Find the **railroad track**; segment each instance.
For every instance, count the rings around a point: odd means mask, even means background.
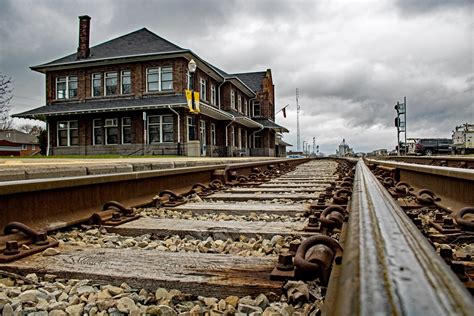
[[[286,161],[215,168],[187,168],[174,175],[165,172],[96,179],[64,180],[48,184],[49,191],[38,190],[38,184],[32,183],[25,190],[31,194],[20,193],[18,187],[0,187],[8,220],[19,218],[31,225],[36,236],[27,236],[21,226],[5,224],[7,234],[0,236],[6,258],[5,249],[26,251],[58,242],[59,246],[16,261],[0,264],[6,297],[0,296],[0,301],[8,310],[41,311],[75,313],[131,314],[150,313],[173,315],[181,313],[219,315],[223,314],[304,315],[314,314],[337,315],[382,313],[386,314],[467,315],[472,311],[472,299],[461,283],[409,221],[396,203],[363,163],[349,160],[317,160],[308,162],[293,160],[290,166]],[[50,210],[47,205],[39,206],[38,220],[31,214],[11,214],[19,198],[42,201],[52,207],[51,193],[71,214],[66,215]],[[99,205],[115,195],[121,203],[106,202],[101,213]],[[70,192],[76,192],[76,200],[70,201]],[[48,238],[36,230],[48,231]],[[131,189],[142,189],[139,195]],[[105,196],[97,198],[97,190]],[[89,195],[89,202],[81,201]]]
[[[470,156],[464,156],[455,155],[451,156],[385,156],[377,159],[383,160],[404,162],[407,163],[421,164],[428,165],[450,167],[461,168],[474,169],[474,157]]]

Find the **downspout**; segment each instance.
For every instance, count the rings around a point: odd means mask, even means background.
[[[168,107],[171,111],[177,115],[178,119],[178,130],[177,128],[178,136],[178,143],[182,142],[181,141],[180,128],[180,114],[175,110],[170,106],[172,105],[168,105]]]
[[[46,156],[49,156],[50,150],[50,130],[48,120],[46,120],[47,137],[47,141]]]
[[[226,141],[225,143],[227,148],[228,146],[228,127],[235,121],[235,117],[233,116],[232,115],[232,119],[230,123],[226,125],[225,130],[225,137]]]

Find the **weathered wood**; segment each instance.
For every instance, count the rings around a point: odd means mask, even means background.
[[[189,220],[183,219],[151,218],[143,218],[114,227],[108,227],[107,230],[122,235],[133,236],[137,236],[145,234],[152,234],[157,237],[162,237],[176,235],[183,237],[187,235],[197,238],[206,238],[210,236],[214,239],[220,239],[225,240],[229,238],[236,240],[241,235],[252,237],[260,236],[269,239],[276,235],[299,235],[310,236],[311,234],[303,231],[304,227],[304,222],[288,222],[290,223],[278,222],[252,221],[253,222],[235,221]]]
[[[317,193],[325,191],[324,190],[324,186],[313,186],[309,187],[300,188],[302,187],[289,188],[285,187],[280,188],[258,187],[234,187],[230,189],[223,192],[236,193],[251,193],[260,192],[283,193],[291,193],[312,192],[310,193],[319,192]]]
[[[270,281],[269,276],[276,262],[276,257],[246,257],[216,254],[162,252],[154,250],[148,250],[129,248],[123,249],[62,247],[60,249],[62,253],[55,256],[44,256],[40,254],[25,258],[13,263],[0,265],[0,269],[18,273],[27,273],[52,274],[67,278],[84,278],[91,279],[98,283],[108,283],[118,285],[124,282],[135,288],[144,288],[150,291],[154,291],[160,287],[171,289],[178,289],[186,293],[222,298],[231,295],[244,296],[270,292],[281,293],[282,282]]]
[[[211,203],[201,202],[199,203],[187,203],[170,209],[175,211],[186,212],[190,211],[196,214],[217,213],[221,213],[231,215],[248,215],[252,212],[257,212],[261,214],[295,215],[295,213],[301,213],[309,210],[309,205],[301,204],[292,204],[288,205],[276,204],[254,203]]]
[[[326,181],[328,182],[323,182],[303,183],[277,183],[273,183],[271,182],[262,184],[257,187],[261,188],[299,188],[316,187],[314,186],[325,188],[332,182],[330,181]]]
[[[317,193],[311,194],[290,194],[292,193],[286,194],[264,194],[266,193],[258,194],[232,193],[216,193],[202,198],[205,200],[211,199],[213,200],[236,201],[259,200],[287,199],[292,200],[300,200],[317,199]]]

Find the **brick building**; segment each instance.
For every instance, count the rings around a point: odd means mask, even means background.
[[[6,130],[0,130],[0,156],[31,156],[36,154],[40,152],[40,148],[38,144],[38,140],[36,136],[32,135],[13,129]]]
[[[121,154],[125,155],[158,154],[176,154],[210,156],[275,156],[275,133],[288,132],[285,128],[274,123],[275,99],[271,70],[248,73],[228,74],[204,60],[188,49],[184,49],[164,39],[144,28],[89,48],[90,17],[82,15],[79,19],[79,46],[76,53],[30,69],[46,74],[46,105],[14,116],[44,120],[47,124],[50,154],[59,155]],[[199,93],[200,113],[195,114],[190,111],[184,91],[192,88]],[[188,64],[192,59],[197,63],[195,74],[190,74]]]

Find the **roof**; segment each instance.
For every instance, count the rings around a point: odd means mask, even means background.
[[[284,141],[280,139],[276,139],[275,142],[275,144],[281,146],[285,146],[290,147],[294,145],[287,143]]]
[[[91,61],[137,55],[141,55],[163,53],[169,52],[188,51],[180,47],[159,36],[145,28],[143,28],[138,30],[116,38],[90,48],[90,56],[85,59],[81,59],[81,61]],[[32,69],[74,62],[77,61],[76,52],[74,53],[42,65],[32,67]]]
[[[254,119],[254,120],[263,125],[264,128],[273,129],[278,132],[284,132],[288,133],[289,131],[288,129],[275,123],[274,122],[267,119]]]
[[[266,75],[266,71],[263,71],[259,72],[241,73],[229,75],[234,76],[238,78],[242,81],[248,86],[255,92],[260,91],[263,89],[263,79]]]
[[[187,103],[184,95],[169,95],[165,96],[161,96],[135,99],[123,99],[101,100],[96,100],[84,102],[72,102],[56,103],[51,105],[47,105],[25,112],[12,115],[16,117],[33,118],[38,116],[59,115],[83,113],[102,112],[106,112],[116,110],[133,110],[161,107],[171,105],[186,105]]]
[[[38,142],[37,137],[17,130],[11,129],[10,130],[6,130],[0,131],[0,140],[4,140],[10,142],[10,143],[21,144],[37,144]]]

